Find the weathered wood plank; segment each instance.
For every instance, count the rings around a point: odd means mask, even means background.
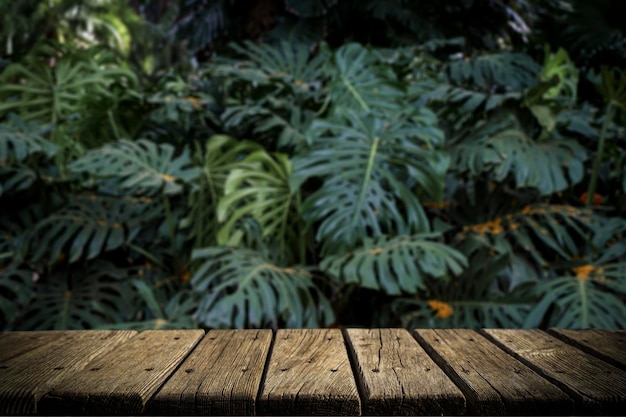
[[[623,414],[626,409],[626,372],[578,349],[540,330],[508,330],[491,329],[483,331],[497,343],[568,393],[576,400],[576,413],[587,414]]]
[[[507,354],[480,334],[472,330],[414,330],[414,336],[433,358],[448,374],[466,396],[468,413],[476,415],[552,415],[570,414],[574,409],[572,400],[567,395],[526,366]]]
[[[41,399],[39,408],[43,414],[117,414],[134,415],[143,413],[147,402],[204,335],[204,330],[149,330],[138,334],[115,350],[92,361],[85,368],[65,379],[48,394]]]
[[[286,329],[277,331],[261,394],[258,399],[257,407],[260,414],[271,415],[360,415],[360,400],[341,332],[337,329],[315,329],[311,330],[293,329]]]
[[[572,344],[586,352],[591,354],[623,370],[626,370],[626,333],[623,333],[599,329],[574,330],[568,329],[549,329],[549,333],[568,343]]]
[[[347,329],[346,334],[349,348],[353,356],[359,384],[363,395],[362,407],[363,415],[465,415],[465,398],[461,392],[405,329]]]
[[[71,331],[40,331],[36,332],[28,331],[13,331],[11,332],[4,332],[0,333],[0,362],[3,362],[27,352],[31,350],[49,343],[71,333]]]
[[[83,368],[92,360],[102,354],[111,350],[137,333],[136,331],[72,331],[62,333],[55,340],[14,357],[0,363],[0,415],[19,414],[32,414],[38,412],[37,403],[41,396],[47,393],[56,384],[64,378]]]
[[[156,395],[148,408],[148,412],[152,414],[185,415],[256,415],[255,405],[265,365],[272,340],[272,330],[211,330]]]

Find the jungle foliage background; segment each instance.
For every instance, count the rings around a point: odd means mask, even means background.
[[[39,0],[0,0],[0,325],[1,329],[319,327],[334,326],[626,328],[626,45],[624,0]]]

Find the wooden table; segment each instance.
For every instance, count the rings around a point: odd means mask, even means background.
[[[626,414],[626,332],[554,330],[416,330],[411,333],[402,329],[329,329],[303,330],[285,329],[281,330],[202,330],[92,331],[0,332],[0,415],[53,414],[160,415],[381,415],[519,415]]]

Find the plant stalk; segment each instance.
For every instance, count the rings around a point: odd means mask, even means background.
[[[607,109],[601,131],[591,177],[587,192],[587,198],[586,205],[591,206],[596,189],[599,175],[600,166],[602,162],[604,154],[604,147],[608,128],[613,119],[614,109],[613,105],[610,101],[607,105]]]

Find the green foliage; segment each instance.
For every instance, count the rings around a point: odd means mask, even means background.
[[[322,254],[341,253],[359,245],[365,236],[379,237],[385,234],[408,234],[427,231],[431,229],[416,192],[417,189],[436,199],[442,197],[443,177],[449,163],[446,155],[437,149],[442,143],[442,133],[435,127],[435,116],[424,108],[415,112],[395,114],[395,118],[388,120],[351,111],[336,120],[315,122],[312,127],[312,146],[301,153],[294,161],[293,189],[300,187],[307,179],[318,178],[323,180],[321,187],[308,197],[302,206],[303,214],[311,223],[319,222],[316,237],[323,245]]]
[[[134,141],[121,140],[113,144],[89,151],[71,164],[70,169],[77,173],[94,173],[97,178],[115,178],[118,182],[120,191],[127,192],[137,195],[152,195],[161,192],[167,195],[179,194],[183,187],[180,183],[189,183],[200,174],[200,169],[196,167],[190,167],[190,157],[186,147],[179,156],[175,156],[176,149],[171,144],[157,144],[145,139]]]
[[[110,321],[122,321],[125,317],[125,309],[128,303],[127,296],[129,289],[127,283],[123,280],[126,276],[125,272],[104,261],[95,261],[83,267],[74,268],[67,270],[60,270],[55,274],[47,275],[36,287],[36,295],[29,306],[24,312],[20,324],[21,328],[32,330],[51,329],[89,329]]]
[[[200,263],[191,281],[194,286],[194,291],[203,295],[197,314],[198,322],[209,327],[247,327],[270,326],[275,327],[280,323],[285,323],[289,327],[313,327],[329,325],[333,320],[332,308],[313,283],[310,272],[299,267],[278,267],[255,251],[241,248],[215,247],[195,250],[192,258]]]
[[[251,14],[228,1],[121,2],[64,0],[49,2],[26,0],[0,9],[17,15],[0,27],[0,296],[1,329],[285,327],[348,326],[467,327],[626,327],[626,174],[624,66],[606,58],[589,66],[588,57],[620,56],[617,28],[587,34],[579,43],[589,49],[592,39],[616,44],[583,51],[549,34],[572,18],[570,34],[593,28],[571,0],[533,4],[513,0],[497,6],[485,1],[314,1],[258,2]]]
[[[30,248],[28,258],[33,261],[45,260],[49,264],[53,264],[60,258],[67,258],[67,262],[72,263],[76,262],[83,257],[88,260],[96,258],[105,252],[114,250],[132,241],[140,231],[143,223],[153,218],[161,216],[161,208],[148,201],[129,198],[110,198],[93,195],[88,195],[78,199],[43,219],[33,226],[29,235],[26,250]]]
[[[376,240],[366,239],[362,248],[342,256],[329,256],[324,259],[320,266],[323,271],[339,279],[343,283],[347,284],[356,283],[365,288],[383,291],[387,294],[394,295],[405,293],[415,294],[420,290],[426,290],[425,277],[444,278],[449,281],[450,276],[460,274],[467,265],[467,260],[462,254],[446,245],[441,243],[428,240],[439,236],[435,233],[410,236],[399,236],[393,239],[381,238]]]
[[[296,234],[299,226],[299,195],[291,190],[289,186],[289,178],[291,174],[291,164],[286,155],[278,153],[271,155],[261,149],[250,154],[231,170],[224,184],[223,196],[219,201],[217,209],[217,220],[223,224],[216,238],[220,245],[237,245],[241,243],[241,236],[242,231],[237,229],[237,222],[244,217],[248,216],[258,222],[262,239],[275,239],[279,241],[281,254],[286,252],[288,243],[297,241]]]
[[[33,298],[34,292],[34,284],[33,279],[36,273],[32,271],[18,269],[13,267],[9,267],[5,269],[0,269],[0,322],[6,328],[14,319],[20,310]]]

